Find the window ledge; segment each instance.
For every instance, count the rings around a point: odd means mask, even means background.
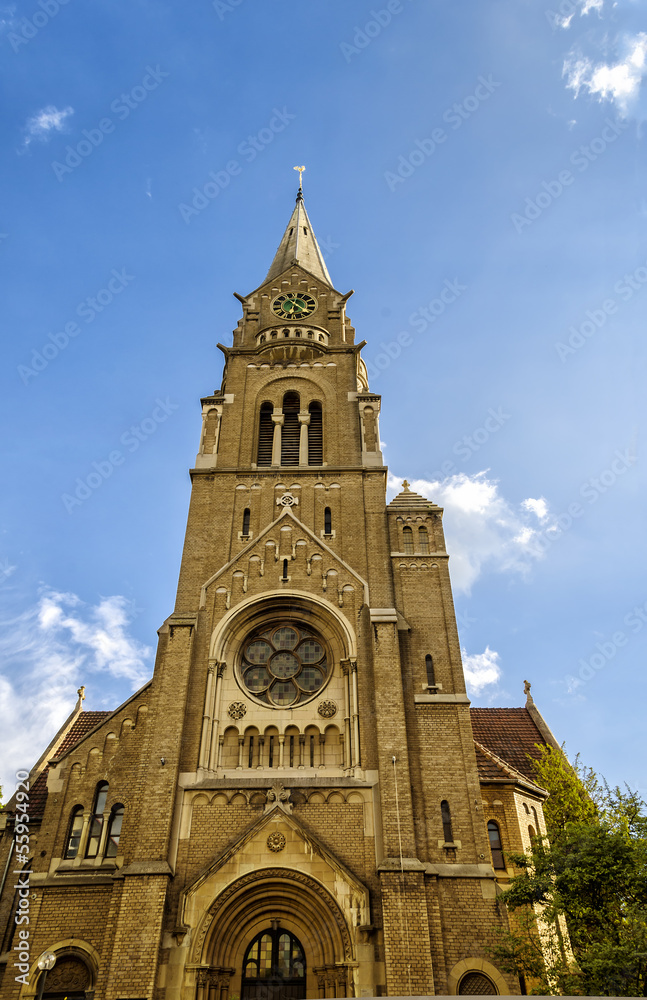
[[[112,874],[118,867],[116,860],[112,859],[107,860],[105,859],[98,864],[91,860],[84,861],[76,865],[74,860],[62,860],[55,870],[56,875],[101,874]]]

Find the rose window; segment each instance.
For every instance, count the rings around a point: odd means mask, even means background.
[[[259,701],[276,708],[289,708],[302,704],[316,695],[326,683],[329,675],[329,661],[324,644],[310,629],[297,623],[293,625],[267,626],[251,635],[243,645],[240,671],[243,686]]]

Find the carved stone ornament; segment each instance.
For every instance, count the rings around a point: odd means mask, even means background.
[[[283,833],[277,831],[270,834],[267,839],[267,846],[270,851],[277,853],[283,850],[286,845],[286,839]]]
[[[247,711],[246,705],[243,702],[237,701],[230,704],[227,710],[229,716],[234,720],[239,720],[244,717]]]
[[[277,807],[290,815],[292,812],[292,804],[290,801],[291,793],[289,789],[286,789],[282,782],[276,780],[266,793],[266,802],[264,810],[264,814],[271,812]]]
[[[48,990],[57,991],[82,991],[90,986],[90,976],[86,965],[78,958],[71,956],[64,956],[57,961],[54,968],[47,976],[47,982]]]
[[[276,500],[276,505],[279,506],[288,507],[297,506],[299,502],[298,498],[288,491]]]
[[[335,702],[331,700],[324,700],[319,703],[318,708],[318,713],[324,718],[328,719],[334,717],[338,710],[338,708]]]

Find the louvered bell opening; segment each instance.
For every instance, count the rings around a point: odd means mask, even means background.
[[[261,405],[260,417],[258,447],[257,466],[270,466],[272,459],[273,427],[272,417],[273,407],[271,403],[265,403]]]
[[[281,466],[299,465],[299,451],[300,429],[298,416],[300,409],[300,401],[298,393],[288,393],[284,396],[283,407],[284,421],[282,429],[281,450]]]
[[[320,403],[314,402],[309,406],[310,422],[308,432],[308,465],[323,465],[323,444],[322,411]]]

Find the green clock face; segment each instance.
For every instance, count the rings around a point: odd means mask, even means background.
[[[299,318],[306,317],[313,313],[317,306],[316,300],[311,296],[307,294],[298,292],[288,292],[280,295],[275,298],[272,303],[272,309],[276,315],[282,318]]]

